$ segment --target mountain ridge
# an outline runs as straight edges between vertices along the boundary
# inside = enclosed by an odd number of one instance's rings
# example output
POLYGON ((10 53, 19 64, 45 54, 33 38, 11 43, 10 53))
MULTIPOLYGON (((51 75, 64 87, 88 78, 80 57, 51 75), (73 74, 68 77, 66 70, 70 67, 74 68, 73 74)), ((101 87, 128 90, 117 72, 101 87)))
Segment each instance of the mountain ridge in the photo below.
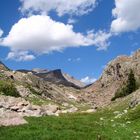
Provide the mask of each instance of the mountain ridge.
POLYGON ((66 86, 73 87, 80 89, 80 88, 84 88, 85 84, 78 80, 77 80, 73 77, 65 73, 63 73, 61 69, 50 70, 46 69, 34 69, 30 70, 20 69, 22 70, 17 70, 17 71, 25 73, 31 73, 43 79, 44 80, 58 84, 62 84, 66 86))
POLYGON ((93 99, 95 104, 100 107, 111 103, 111 99, 115 94, 119 88, 126 83, 130 70, 133 70, 136 80, 138 83, 140 80, 140 70, 139 72, 140 66, 140 49, 138 49, 133 55, 129 56, 123 56, 125 55, 119 56, 108 63, 101 76, 97 81, 90 86, 85 89, 86 92, 91 93, 89 97, 89 98, 93 99))

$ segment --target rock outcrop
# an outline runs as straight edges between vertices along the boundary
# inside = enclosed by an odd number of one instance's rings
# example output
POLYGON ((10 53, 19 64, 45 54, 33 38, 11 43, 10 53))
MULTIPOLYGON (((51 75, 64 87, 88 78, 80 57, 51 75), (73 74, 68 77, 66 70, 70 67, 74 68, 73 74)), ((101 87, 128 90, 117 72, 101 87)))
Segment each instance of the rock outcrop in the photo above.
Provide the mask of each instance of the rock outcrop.
POLYGON ((97 106, 102 107, 111 103, 111 99, 119 88, 121 88, 126 82, 131 69, 132 70, 133 70, 135 77, 138 82, 140 81, 140 50, 138 50, 131 56, 130 57, 126 56, 120 56, 108 63, 102 75, 99 80, 98 80, 93 84, 91 86, 87 87, 85 91, 87 92, 86 95, 86 96, 91 102, 97 106))
POLYGON ((59 110, 59 107, 55 105, 51 104, 39 106, 38 105, 34 105, 24 99, 20 97, 18 98, 7 96, 2 96, 1 94, 0 99, 0 125, 15 125, 27 123, 25 119, 22 117, 27 116, 33 116, 38 117, 48 115, 53 115, 57 116, 60 115, 56 112, 59 110))
POLYGON ((134 108, 136 106, 140 104, 140 89, 138 89, 138 90, 134 92, 131 98, 129 105, 130 108, 134 108))

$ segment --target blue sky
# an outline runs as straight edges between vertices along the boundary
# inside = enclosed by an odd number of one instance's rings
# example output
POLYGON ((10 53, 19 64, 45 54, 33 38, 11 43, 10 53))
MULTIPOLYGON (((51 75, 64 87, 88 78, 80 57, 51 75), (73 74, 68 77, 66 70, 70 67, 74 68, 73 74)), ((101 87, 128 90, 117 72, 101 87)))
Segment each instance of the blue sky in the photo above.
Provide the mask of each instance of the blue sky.
POLYGON ((0 47, 0 60, 4 62, 10 69, 30 69, 34 68, 59 69, 73 76, 78 79, 86 78, 85 82, 95 81, 101 74, 105 65, 114 58, 119 55, 129 55, 139 48, 140 38, 140 15, 138 11, 140 4, 139 0, 134 0, 132 4, 127 6, 127 3, 132 3, 132 0, 108 0, 107 2, 104 0, 79 0, 79 3, 75 4, 73 0, 68 3, 68 0, 63 0, 59 6, 55 0, 52 2, 48 0, 38 0, 35 4, 33 0, 0 0, 0 28, 1 32, 0 47), (45 1, 44 6, 38 5, 45 1), (33 29, 38 27, 40 27, 37 31, 33 29), (115 12, 111 13, 114 8, 115 12), (23 17, 26 21, 22 21, 23 17), (23 25, 27 23, 27 27, 23 25), (36 33, 40 34, 40 36, 35 34, 36 33), (42 35, 47 37, 40 37, 42 35), (24 32, 21 35, 20 32, 24 32), (29 33, 29 39, 27 37, 29 33), (41 43, 42 38, 44 39, 41 43))

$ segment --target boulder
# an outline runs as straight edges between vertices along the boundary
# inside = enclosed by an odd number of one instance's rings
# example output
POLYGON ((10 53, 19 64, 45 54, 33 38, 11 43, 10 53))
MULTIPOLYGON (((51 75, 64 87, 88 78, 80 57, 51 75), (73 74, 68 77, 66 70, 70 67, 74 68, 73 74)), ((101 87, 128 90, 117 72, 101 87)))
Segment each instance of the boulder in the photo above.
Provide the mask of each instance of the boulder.
POLYGON ((137 90, 137 91, 133 93, 131 100, 129 104, 129 107, 132 108, 133 108, 139 104, 140 104, 140 89, 137 90))
POLYGON ((23 117, 26 116, 33 116, 38 117, 46 115, 50 115, 59 116, 58 112, 59 108, 58 106, 50 104, 48 105, 42 106, 34 105, 30 103, 24 99, 20 97, 21 98, 17 98, 8 96, 1 95, 3 96, 0 96, 0 125, 5 125, 3 126, 12 125, 16 124, 15 125, 27 123, 24 119, 23 117))
POLYGON ((0 108, 0 126, 3 126, 16 125, 26 124, 27 122, 24 118, 17 113, 9 110, 3 109, 5 108, 0 108))

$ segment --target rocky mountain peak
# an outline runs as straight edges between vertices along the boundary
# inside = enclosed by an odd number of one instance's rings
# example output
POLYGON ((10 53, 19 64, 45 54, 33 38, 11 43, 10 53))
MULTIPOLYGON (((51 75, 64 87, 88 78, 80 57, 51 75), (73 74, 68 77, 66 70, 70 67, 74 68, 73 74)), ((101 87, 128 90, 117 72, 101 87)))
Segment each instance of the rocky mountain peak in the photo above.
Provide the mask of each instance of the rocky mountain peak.
POLYGON ((83 84, 79 81, 75 79, 67 74, 65 74, 60 70, 62 69, 57 69, 55 70, 47 71, 43 73, 37 73, 34 75, 41 77, 39 78, 43 78, 45 81, 49 81, 57 84, 61 84, 67 86, 78 88, 84 87, 84 84, 83 84))

